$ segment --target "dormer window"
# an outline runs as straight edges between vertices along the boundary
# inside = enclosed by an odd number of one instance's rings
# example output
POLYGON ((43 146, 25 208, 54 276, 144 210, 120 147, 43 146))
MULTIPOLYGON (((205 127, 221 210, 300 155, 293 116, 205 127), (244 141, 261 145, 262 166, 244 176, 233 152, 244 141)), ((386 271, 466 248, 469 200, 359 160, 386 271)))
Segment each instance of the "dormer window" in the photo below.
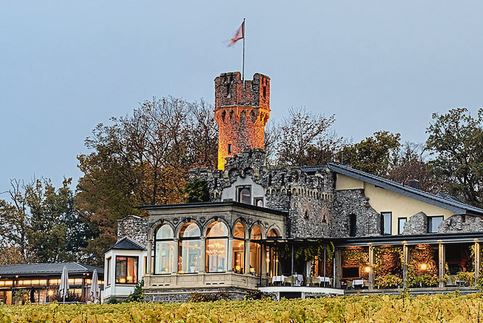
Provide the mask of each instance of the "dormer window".
POLYGON ((237 201, 241 203, 250 204, 251 204, 251 186, 239 186, 237 192, 238 192, 237 197, 237 201))

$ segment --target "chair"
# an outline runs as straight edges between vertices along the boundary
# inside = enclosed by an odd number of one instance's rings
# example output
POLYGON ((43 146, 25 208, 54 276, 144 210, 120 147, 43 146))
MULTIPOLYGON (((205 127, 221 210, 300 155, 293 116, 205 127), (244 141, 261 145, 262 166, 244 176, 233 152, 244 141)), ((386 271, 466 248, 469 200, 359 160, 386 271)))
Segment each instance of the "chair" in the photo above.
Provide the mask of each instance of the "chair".
POLYGON ((321 284, 320 279, 317 277, 311 277, 310 280, 310 285, 313 286, 319 286, 320 288, 321 284))
POLYGON ((293 276, 287 276, 289 277, 284 277, 284 282, 283 282, 286 287, 288 283, 289 286, 294 286, 295 282, 295 277, 293 276))

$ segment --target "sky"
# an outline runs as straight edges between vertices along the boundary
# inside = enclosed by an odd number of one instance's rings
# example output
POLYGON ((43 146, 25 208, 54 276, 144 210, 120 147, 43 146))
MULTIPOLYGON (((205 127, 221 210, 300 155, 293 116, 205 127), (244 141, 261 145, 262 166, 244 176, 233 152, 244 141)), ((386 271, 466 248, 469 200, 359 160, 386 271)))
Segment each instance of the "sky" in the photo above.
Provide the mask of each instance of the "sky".
POLYGON ((9 189, 10 179, 30 180, 42 177, 50 178, 58 185, 64 177, 73 177, 75 182, 82 174, 77 167, 77 154, 88 153, 83 142, 98 122, 109 123, 109 118, 128 115, 145 99, 170 95, 192 101, 203 99, 214 102, 214 78, 222 72, 239 70, 241 66, 241 42, 229 48, 226 44, 242 21, 246 17, 246 78, 259 71, 271 77, 271 120, 276 122, 286 117, 291 107, 302 107, 313 113, 336 116, 334 130, 339 135, 356 142, 381 129, 401 133, 403 141, 421 143, 426 140, 425 130, 434 112, 443 113, 454 107, 466 106, 473 114, 483 103, 483 0, 416 0, 394 1, 381 0, 259 1, 150 1, 140 0, 16 1, 0 0, 0 193, 9 189))

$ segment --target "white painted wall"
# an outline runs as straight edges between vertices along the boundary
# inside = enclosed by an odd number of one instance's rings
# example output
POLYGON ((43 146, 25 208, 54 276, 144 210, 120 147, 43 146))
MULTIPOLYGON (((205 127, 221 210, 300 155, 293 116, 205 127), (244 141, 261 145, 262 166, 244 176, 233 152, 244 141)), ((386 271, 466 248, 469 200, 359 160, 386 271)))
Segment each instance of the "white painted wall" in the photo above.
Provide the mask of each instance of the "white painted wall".
POLYGON ((115 265, 115 260, 116 256, 138 256, 138 281, 142 280, 145 272, 144 259, 147 255, 147 251, 133 250, 122 250, 112 249, 105 253, 104 270, 104 289, 101 294, 102 302, 106 301, 111 297, 117 297, 124 298, 130 295, 134 291, 135 285, 117 284, 115 282, 115 274, 116 270, 115 265), (111 258, 111 268, 108 274, 108 259, 111 258), (109 278, 107 277, 109 274, 109 278))
POLYGON ((246 186, 251 185, 251 190, 252 204, 254 204, 254 198, 263 198, 263 205, 265 205, 265 189, 260 185, 255 183, 249 175, 244 178, 238 176, 236 180, 230 187, 223 189, 222 194, 221 200, 230 199, 237 202, 237 186, 246 186))

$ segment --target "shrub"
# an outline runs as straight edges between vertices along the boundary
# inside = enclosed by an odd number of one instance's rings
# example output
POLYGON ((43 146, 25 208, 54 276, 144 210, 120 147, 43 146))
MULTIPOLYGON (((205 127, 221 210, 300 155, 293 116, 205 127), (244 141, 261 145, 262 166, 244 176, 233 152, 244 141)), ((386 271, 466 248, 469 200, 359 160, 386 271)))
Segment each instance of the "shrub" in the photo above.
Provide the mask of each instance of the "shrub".
POLYGON ((399 276, 391 274, 386 275, 375 278, 375 286, 378 288, 396 288, 402 286, 403 280, 399 276))
POLYGON ((207 293, 200 293, 194 292, 196 293, 191 293, 190 296, 189 301, 192 302, 209 302, 221 300, 230 300, 229 294, 225 292, 207 293))
POLYGON ((142 280, 137 283, 133 292, 133 293, 130 294, 127 299, 127 302, 140 302, 144 301, 144 297, 143 288, 144 283, 143 280, 142 280))
POLYGON ((474 284, 474 272, 458 272, 456 275, 457 279, 461 281, 464 281, 466 286, 473 286, 474 284))

